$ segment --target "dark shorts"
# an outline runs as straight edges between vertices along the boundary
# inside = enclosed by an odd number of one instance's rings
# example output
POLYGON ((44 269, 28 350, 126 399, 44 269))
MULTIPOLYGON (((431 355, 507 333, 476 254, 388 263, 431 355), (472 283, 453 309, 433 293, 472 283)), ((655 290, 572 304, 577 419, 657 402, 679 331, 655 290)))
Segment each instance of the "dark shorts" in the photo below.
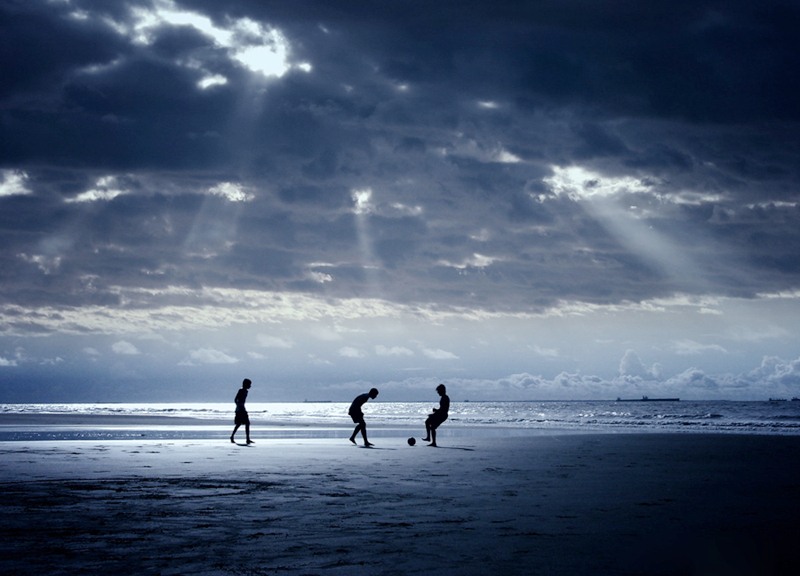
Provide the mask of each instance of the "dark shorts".
POLYGON ((249 416, 247 412, 235 412, 235 425, 249 425, 250 423, 249 416))
POLYGON ((445 413, 443 414, 439 412, 435 412, 429 416, 426 422, 431 428, 435 429, 448 418, 448 414, 445 413))
POLYGON ((349 413, 354 423, 359 424, 365 424, 364 420, 364 416, 362 412, 353 412, 349 413))

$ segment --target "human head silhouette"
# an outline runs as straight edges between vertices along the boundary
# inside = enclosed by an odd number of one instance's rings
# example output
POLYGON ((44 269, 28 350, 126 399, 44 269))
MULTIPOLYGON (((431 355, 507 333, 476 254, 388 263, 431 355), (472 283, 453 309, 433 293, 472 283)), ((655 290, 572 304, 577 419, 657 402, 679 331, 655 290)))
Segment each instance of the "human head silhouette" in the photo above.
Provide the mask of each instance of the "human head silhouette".
POLYGON ((369 392, 369 394, 370 398, 374 399, 378 396, 379 392, 376 388, 372 388, 369 392))
POLYGON ((444 395, 446 392, 446 388, 444 384, 441 384, 436 387, 436 392, 440 394, 440 395, 444 395))
POLYGON ((243 388, 248 389, 251 387, 251 380, 247 379, 244 379, 242 384, 243 388))

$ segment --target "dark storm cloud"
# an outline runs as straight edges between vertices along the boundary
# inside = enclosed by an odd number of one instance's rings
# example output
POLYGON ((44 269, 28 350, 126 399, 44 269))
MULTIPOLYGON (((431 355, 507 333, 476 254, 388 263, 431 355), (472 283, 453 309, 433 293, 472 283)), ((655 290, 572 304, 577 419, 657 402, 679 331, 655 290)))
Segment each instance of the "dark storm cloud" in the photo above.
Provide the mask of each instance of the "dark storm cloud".
POLYGON ((120 52, 126 50, 126 43, 105 26, 92 24, 71 26, 61 18, 64 12, 52 6, 46 7, 41 3, 4 2, 2 8, 2 58, 0 62, 0 72, 4 80, 0 92, 3 98, 19 102, 28 98, 41 100, 43 104, 49 99, 57 99, 59 90, 63 87, 64 73, 77 67, 104 63, 112 59, 120 52))
POLYGON ((482 2, 151 2, 109 3, 70 1, 0 3, 0 163, 7 179, 22 171, 26 193, 0 194, 3 296, 6 302, 115 302, 110 286, 223 286, 312 292, 335 296, 380 294, 394 300, 529 309, 571 299, 598 302, 636 301, 680 291, 746 295, 795 287, 800 279, 798 220, 798 73, 800 10, 791 2, 556 3, 482 2), (256 43, 245 21, 279 29, 288 44, 288 69, 277 78, 251 70, 219 36, 220 30, 256 43), (164 20, 143 30, 140 9, 192 12, 195 24, 164 20), (567 184, 556 167, 580 166, 583 175, 567 184), (706 277, 689 282, 688 258, 706 277), (358 208, 355 191, 370 191, 370 202, 358 208))

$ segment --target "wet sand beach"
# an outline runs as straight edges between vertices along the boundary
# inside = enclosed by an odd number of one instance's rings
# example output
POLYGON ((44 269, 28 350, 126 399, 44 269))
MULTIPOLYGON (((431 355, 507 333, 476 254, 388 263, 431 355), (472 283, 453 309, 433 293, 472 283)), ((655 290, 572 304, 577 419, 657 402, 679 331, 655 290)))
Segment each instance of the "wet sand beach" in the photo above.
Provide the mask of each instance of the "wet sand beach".
POLYGON ((355 446, 340 438, 259 439, 254 429, 256 444, 248 447, 218 439, 0 442, 0 574, 432 574, 794 574, 800 558, 800 468, 796 465, 800 436, 687 434, 555 434, 521 437, 441 437, 439 448, 407 445, 403 436, 379 438, 374 449, 355 446))

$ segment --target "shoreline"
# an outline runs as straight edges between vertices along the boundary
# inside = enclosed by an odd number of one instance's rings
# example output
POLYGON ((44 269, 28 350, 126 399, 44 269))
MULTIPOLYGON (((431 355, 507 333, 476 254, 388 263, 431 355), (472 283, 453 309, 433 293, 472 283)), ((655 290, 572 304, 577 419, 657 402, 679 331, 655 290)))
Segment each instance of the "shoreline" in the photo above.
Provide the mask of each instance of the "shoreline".
MULTIPOLYGON (((191 439, 198 440, 227 440, 233 428, 233 419, 213 419, 151 415, 35 414, 0 414, 0 442, 51 441, 103 441, 169 440, 191 439)), ((347 439, 353 430, 353 423, 313 423, 258 420, 251 418, 251 435, 254 440, 299 439, 347 439)), ((439 438, 482 438, 539 436, 548 435, 567 435, 605 432, 592 430, 548 429, 477 425, 443 426, 438 433, 439 438)), ((368 423, 369 438, 406 439, 410 436, 422 438, 425 426, 391 423, 368 423)), ((236 436, 244 438, 245 430, 241 427, 236 436)))
MULTIPOLYGON (((228 418, 203 418, 182 416, 115 414, 37 413, 0 413, 0 442, 44 440, 133 440, 141 438, 160 439, 204 439, 215 440, 228 438, 233 427, 233 414, 228 418)), ((565 426, 514 426, 500 423, 466 424, 454 422, 443 425, 437 433, 440 438, 506 438, 569 435, 703 435, 790 437, 800 438, 800 434, 793 430, 764 428, 752 429, 733 427, 728 429, 687 427, 654 428, 643 426, 605 426, 593 424, 565 426)), ((254 439, 307 438, 348 438, 354 425, 343 419, 339 421, 270 420, 251 417, 251 434, 254 439)), ((382 421, 379 416, 368 419, 368 434, 376 438, 406 438, 424 433, 423 423, 414 424, 382 421)), ((244 435, 243 427, 237 434, 244 435)))
MULTIPOLYGON (((495 404, 458 403, 440 433, 464 436, 484 435, 499 436, 597 432, 608 433, 720 433, 800 436, 800 404, 787 402, 781 405, 757 402, 744 403, 629 403, 621 410, 618 402, 533 404, 521 402, 515 404, 499 402, 495 404)), ((217 438, 224 434, 220 432, 233 424, 233 411, 228 403, 182 404, 123 404, 114 407, 94 405, 46 405, 14 408, 6 404, 0 415, 0 440, 17 438, 11 431, 32 432, 36 426, 54 433, 57 426, 71 438, 80 426, 109 433, 118 432, 120 437, 133 436, 135 431, 163 433, 162 437, 177 437, 179 432, 199 439, 207 429, 209 438, 217 438), (127 426, 129 433, 121 433, 127 426)), ((344 403, 254 403, 250 412, 252 426, 268 437, 287 430, 346 430, 353 426, 344 403)), ((391 429, 410 430, 422 427, 431 407, 430 403, 378 402, 369 407, 366 419, 369 429, 385 434, 391 429)))
MULTIPOLYGON (((220 419, 204 419, 180 416, 109 414, 42 413, 41 413, 2 413, 0 417, 0 426, 22 425, 29 426, 51 426, 62 425, 66 426, 119 425, 155 425, 159 426, 172 425, 176 426, 199 425, 206 423, 213 423, 220 424, 228 421, 220 419)), ((232 415, 230 421, 234 421, 232 415)))

